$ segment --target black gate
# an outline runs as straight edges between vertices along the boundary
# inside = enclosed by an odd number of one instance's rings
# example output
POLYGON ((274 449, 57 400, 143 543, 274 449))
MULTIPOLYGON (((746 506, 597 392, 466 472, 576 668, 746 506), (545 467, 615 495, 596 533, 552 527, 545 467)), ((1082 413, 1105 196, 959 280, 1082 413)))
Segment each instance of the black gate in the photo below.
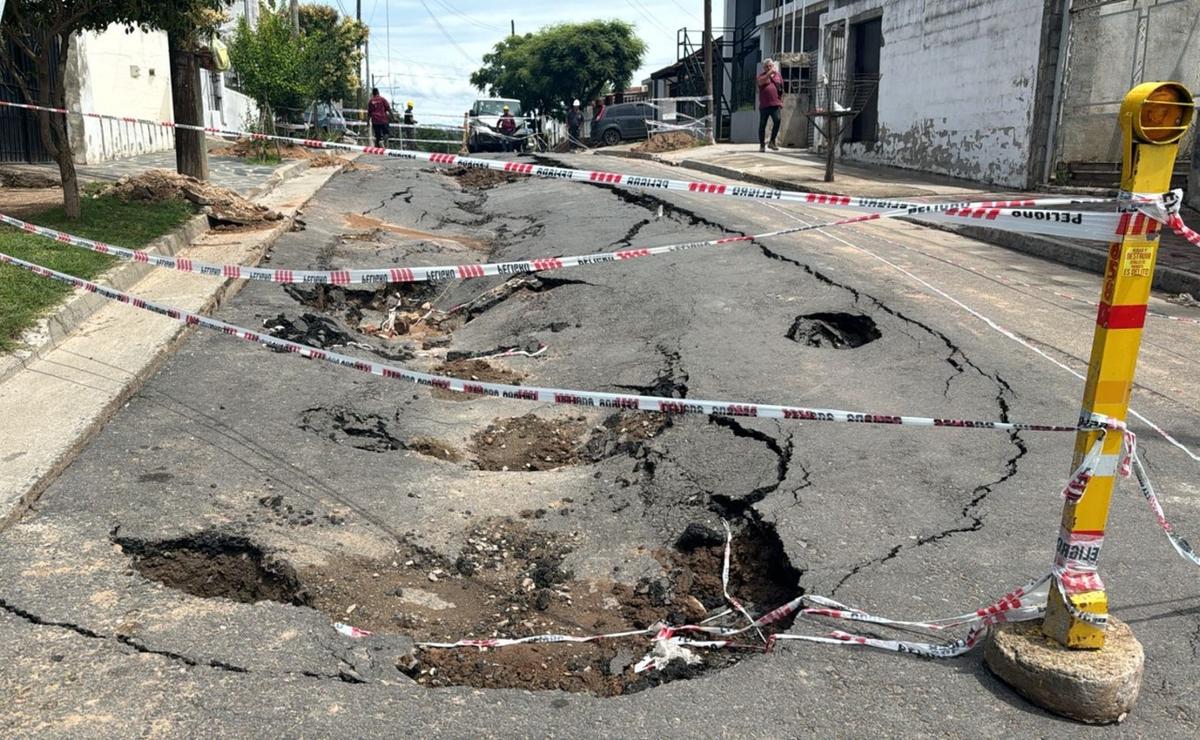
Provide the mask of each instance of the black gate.
MULTIPOLYGON (((53 161, 41 141, 35 112, 0 105, 0 162, 18 162, 39 163, 53 161)), ((0 67, 0 99, 15 102, 25 102, 16 83, 4 69, 0 67)), ((36 77, 33 64, 10 45, 5 51, 22 67, 23 74, 35 96, 37 92, 36 77)))

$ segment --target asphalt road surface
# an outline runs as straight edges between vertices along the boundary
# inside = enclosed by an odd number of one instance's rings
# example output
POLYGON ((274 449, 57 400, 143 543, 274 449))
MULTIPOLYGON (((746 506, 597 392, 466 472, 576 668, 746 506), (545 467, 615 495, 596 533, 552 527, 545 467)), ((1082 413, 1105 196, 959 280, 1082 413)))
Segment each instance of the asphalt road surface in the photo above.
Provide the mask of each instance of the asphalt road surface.
MULTIPOLYGON (((638 621, 630 607, 709 610, 716 546, 699 548, 684 583, 676 541, 690 524, 704 539, 728 520, 736 536, 735 570, 751 601, 804 591, 898 618, 942 617, 974 609, 1049 569, 1074 435, 675 416, 662 417, 449 394, 270 351, 207 331, 194 334, 77 458, 22 521, 0 534, 0 720, 8 735, 625 736, 1083 735, 1096 732, 1040 712, 989 675, 978 652, 943 662, 854 647, 786 643, 770 653, 697 651, 702 663, 663 683, 629 680, 630 649, 560 664, 556 645, 448 654, 413 650, 409 635, 427 639, 543 631, 585 632, 638 621), (335 619, 376 631, 356 640, 334 632, 335 619), (486 664, 507 650, 521 650, 519 668, 486 664), (524 690, 604 685, 603 691, 524 690)), ((418 369, 447 369, 539 386, 851 409, 869 412, 1072 424, 1083 383, 933 290, 939 289, 1079 371, 1089 352, 1099 278, 912 224, 887 222, 569 270, 399 289, 399 336, 372 334, 396 301, 396 288, 249 285, 217 313, 223 320, 418 369), (445 365, 448 352, 482 356, 545 350, 445 365)), ((313 268, 492 261, 653 245, 830 219, 835 211, 667 193, 649 195, 578 183, 522 179, 480 189, 425 165, 378 161, 334 179, 305 210, 305 228, 278 241, 268 265, 313 268)), ((1147 653, 1142 698, 1126 722, 1104 734, 1194 735, 1200 707, 1194 688, 1200 642, 1200 572, 1175 556, 1131 483, 1115 499, 1102 567, 1115 615, 1132 624, 1147 653)), ((1134 406, 1194 451, 1200 403, 1191 370, 1200 356, 1200 325, 1150 318, 1134 406)), ((1141 451, 1170 516, 1184 536, 1200 530, 1196 461, 1139 423, 1141 451)), ((1194 319, 1200 312, 1155 299, 1151 309, 1194 319)), ((824 635, 831 624, 799 619, 790 631, 824 635)), ((623 161, 616 169, 662 176, 662 167, 623 161)), ((124 382, 123 368, 112 367, 94 383, 124 382)))

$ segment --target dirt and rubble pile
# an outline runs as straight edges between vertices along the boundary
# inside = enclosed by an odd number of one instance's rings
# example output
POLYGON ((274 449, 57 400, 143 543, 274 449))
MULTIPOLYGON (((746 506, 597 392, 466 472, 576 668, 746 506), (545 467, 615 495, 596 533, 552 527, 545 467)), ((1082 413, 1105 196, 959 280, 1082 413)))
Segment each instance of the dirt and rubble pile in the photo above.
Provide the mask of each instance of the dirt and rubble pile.
POLYGON ((263 206, 253 203, 232 190, 200 181, 194 178, 165 170, 149 170, 138 175, 122 178, 110 188, 109 192, 126 201, 159 202, 176 199, 183 199, 203 208, 216 228, 260 225, 281 220, 282 215, 263 206))
POLYGON ((632 147, 632 151, 651 153, 659 153, 691 148, 700 146, 704 143, 691 133, 683 131, 672 131, 653 134, 647 140, 632 147))

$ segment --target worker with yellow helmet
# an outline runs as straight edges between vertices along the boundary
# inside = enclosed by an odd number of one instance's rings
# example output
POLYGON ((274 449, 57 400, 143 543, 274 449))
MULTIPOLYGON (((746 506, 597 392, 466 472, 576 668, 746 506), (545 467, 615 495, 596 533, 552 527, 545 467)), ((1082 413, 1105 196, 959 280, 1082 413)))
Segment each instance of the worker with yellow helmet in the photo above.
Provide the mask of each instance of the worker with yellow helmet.
POLYGON ((402 136, 402 149, 409 150, 414 150, 416 147, 415 143, 416 125, 417 124, 414 114, 414 104, 412 100, 408 100, 402 118, 402 124, 401 128, 402 136))

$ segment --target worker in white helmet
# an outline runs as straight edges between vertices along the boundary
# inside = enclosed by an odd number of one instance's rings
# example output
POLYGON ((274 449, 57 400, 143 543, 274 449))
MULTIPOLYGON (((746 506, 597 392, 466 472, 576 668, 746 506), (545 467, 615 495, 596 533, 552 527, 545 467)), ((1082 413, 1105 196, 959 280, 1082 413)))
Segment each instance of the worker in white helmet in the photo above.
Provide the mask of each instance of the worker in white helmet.
POLYGON ((584 117, 581 108, 580 99, 574 99, 571 108, 567 113, 567 121, 569 140, 569 148, 573 149, 576 143, 580 141, 580 131, 584 117))
POLYGON ((412 100, 408 100, 402 118, 402 148, 406 150, 412 150, 416 148, 415 143, 415 128, 417 123, 415 119, 414 110, 414 104, 412 100))

